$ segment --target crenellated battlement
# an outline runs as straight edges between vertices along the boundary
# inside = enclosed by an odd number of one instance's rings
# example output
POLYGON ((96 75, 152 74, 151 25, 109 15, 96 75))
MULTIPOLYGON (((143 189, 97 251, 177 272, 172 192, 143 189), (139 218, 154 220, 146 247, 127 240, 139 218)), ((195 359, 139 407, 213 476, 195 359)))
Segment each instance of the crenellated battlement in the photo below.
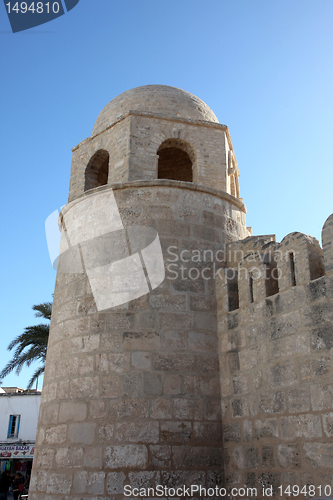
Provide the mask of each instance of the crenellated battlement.
POLYGON ((222 308, 225 313, 244 307, 251 303, 257 303, 268 297, 298 285, 307 283, 325 275, 325 266, 328 273, 333 271, 333 215, 327 219, 323 228, 323 250, 316 238, 299 232, 289 233, 279 244, 275 240, 275 235, 268 235, 252 236, 238 241, 230 242, 226 247, 226 256, 225 279, 220 285, 225 295, 222 308))
POLYGON ((315 238, 296 232, 288 235, 278 244, 272 235, 253 237, 228 244, 225 279, 218 277, 216 284, 217 298, 223 432, 225 451, 226 481, 230 485, 251 487, 259 483, 277 490, 278 486, 313 484, 317 486, 331 485, 331 468, 333 453, 333 261, 333 216, 329 216, 323 227, 323 250, 315 238))

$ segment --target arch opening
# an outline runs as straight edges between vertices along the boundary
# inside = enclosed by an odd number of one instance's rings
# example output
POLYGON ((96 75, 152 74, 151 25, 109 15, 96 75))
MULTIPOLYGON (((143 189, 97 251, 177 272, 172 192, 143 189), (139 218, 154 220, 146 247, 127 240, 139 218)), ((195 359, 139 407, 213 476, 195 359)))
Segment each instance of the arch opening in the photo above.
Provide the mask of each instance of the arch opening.
POLYGON ((157 151, 158 159, 158 179, 166 179, 189 182, 193 182, 193 165, 194 153, 190 146, 180 140, 170 139, 163 142, 157 151))
POLYGON ((98 150, 92 157, 89 162, 86 168, 85 175, 85 186, 84 191, 85 191, 104 185, 108 184, 109 158, 109 153, 105 150, 98 150))
POLYGON ((235 179, 234 175, 231 175, 230 178, 230 193, 231 195, 236 197, 237 196, 235 184, 235 179))
POLYGON ((229 182, 230 194, 235 197, 239 198, 240 197, 239 192, 239 181, 238 183, 239 172, 236 160, 231 150, 229 150, 228 153, 228 168, 229 182))

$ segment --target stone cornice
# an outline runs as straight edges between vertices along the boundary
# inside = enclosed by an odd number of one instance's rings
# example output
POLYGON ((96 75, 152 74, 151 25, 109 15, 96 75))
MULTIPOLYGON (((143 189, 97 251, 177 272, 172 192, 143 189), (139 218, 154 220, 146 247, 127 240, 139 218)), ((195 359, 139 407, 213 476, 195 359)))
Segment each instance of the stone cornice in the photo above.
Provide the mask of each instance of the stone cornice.
POLYGON ((164 187, 191 190, 206 193, 225 200, 239 208, 242 212, 246 213, 246 206, 241 200, 223 191, 190 182, 179 181, 164 179, 158 179, 154 180, 145 180, 117 183, 102 186, 89 190, 78 197, 70 201, 61 211, 63 214, 72 206, 85 197, 97 194, 102 191, 112 188, 112 190, 130 189, 137 188, 164 187))
POLYGON ((165 113, 156 113, 134 110, 130 110, 124 114, 119 116, 113 123, 109 125, 102 131, 83 140, 79 144, 72 148, 72 152, 76 151, 79 147, 88 141, 94 139, 102 134, 130 116, 138 116, 174 122, 188 124, 186 125, 203 126, 222 130, 226 132, 229 148, 233 150, 230 134, 227 126, 219 123, 202 120, 186 119, 187 118, 169 116, 165 113))

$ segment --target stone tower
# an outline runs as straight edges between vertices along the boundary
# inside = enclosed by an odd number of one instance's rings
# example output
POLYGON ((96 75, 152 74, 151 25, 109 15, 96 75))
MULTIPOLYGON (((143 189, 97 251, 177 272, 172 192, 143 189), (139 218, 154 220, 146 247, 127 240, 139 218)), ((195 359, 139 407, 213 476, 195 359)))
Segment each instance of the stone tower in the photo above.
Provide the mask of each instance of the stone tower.
POLYGON ((193 484, 211 487, 222 484, 222 451, 219 368, 215 291, 213 277, 217 264, 223 261, 223 250, 226 244, 250 236, 245 224, 245 207, 239 196, 237 164, 227 126, 220 124, 211 109, 200 99, 180 89, 158 85, 151 85, 130 90, 113 99, 100 113, 90 136, 73 149, 69 201, 60 214, 59 223, 62 236, 33 471, 29 500, 48 500, 124 498, 124 488, 167 486, 174 487, 193 484), (162 269, 159 263, 159 254, 163 252, 162 269))

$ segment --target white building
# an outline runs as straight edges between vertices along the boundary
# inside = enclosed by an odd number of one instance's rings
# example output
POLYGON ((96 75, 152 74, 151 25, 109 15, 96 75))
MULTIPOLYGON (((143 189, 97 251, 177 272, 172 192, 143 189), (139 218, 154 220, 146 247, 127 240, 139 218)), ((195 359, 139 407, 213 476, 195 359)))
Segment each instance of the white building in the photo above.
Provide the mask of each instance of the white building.
POLYGON ((8 469, 13 476, 18 471, 25 477, 30 474, 34 452, 38 418, 41 395, 41 391, 28 391, 18 388, 0 388, 0 465, 1 471, 8 469))

